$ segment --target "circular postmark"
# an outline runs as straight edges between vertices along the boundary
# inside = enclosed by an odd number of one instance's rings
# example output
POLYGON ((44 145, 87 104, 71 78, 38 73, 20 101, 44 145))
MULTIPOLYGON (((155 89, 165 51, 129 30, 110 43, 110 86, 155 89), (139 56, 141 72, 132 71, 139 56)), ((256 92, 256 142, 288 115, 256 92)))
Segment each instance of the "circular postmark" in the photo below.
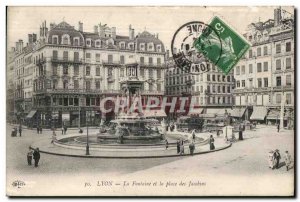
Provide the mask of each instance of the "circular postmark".
POLYGON ((179 67, 183 71, 187 73, 193 74, 197 74, 209 71, 210 70, 207 64, 209 61, 206 56, 211 51, 216 51, 219 53, 215 53, 217 62, 213 64, 217 64, 221 56, 222 52, 222 42, 217 31, 211 26, 200 21, 192 21, 187 23, 186 23, 177 29, 173 36, 171 44, 171 51, 173 59, 177 67, 179 67), (214 46, 221 47, 218 49, 213 49, 214 46))

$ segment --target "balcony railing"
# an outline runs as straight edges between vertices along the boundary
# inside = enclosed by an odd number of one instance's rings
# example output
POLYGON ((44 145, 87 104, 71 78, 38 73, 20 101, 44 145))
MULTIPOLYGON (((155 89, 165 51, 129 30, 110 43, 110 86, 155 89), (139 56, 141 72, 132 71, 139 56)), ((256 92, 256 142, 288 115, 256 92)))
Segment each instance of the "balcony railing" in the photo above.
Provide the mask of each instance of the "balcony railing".
POLYGON ((102 64, 105 66, 118 66, 122 65, 120 61, 114 61, 102 60, 102 64))
POLYGON ((51 60, 51 62, 56 63, 71 63, 80 64, 84 63, 82 61, 82 59, 74 59, 72 60, 68 58, 62 58, 52 57, 51 60))
POLYGON ((117 94, 121 94, 121 91, 119 90, 109 90, 91 89, 42 89, 40 90, 36 90, 35 92, 36 94, 43 93, 60 94, 79 94, 77 93, 84 94, 117 94))

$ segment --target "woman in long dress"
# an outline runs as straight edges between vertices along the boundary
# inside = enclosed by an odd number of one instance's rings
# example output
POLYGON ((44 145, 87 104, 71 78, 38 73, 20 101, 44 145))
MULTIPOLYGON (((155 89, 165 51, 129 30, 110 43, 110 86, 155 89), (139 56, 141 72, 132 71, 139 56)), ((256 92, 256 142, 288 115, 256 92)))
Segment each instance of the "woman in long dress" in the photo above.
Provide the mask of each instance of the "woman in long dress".
POLYGON ((209 140, 210 146, 210 150, 214 150, 215 148, 214 143, 214 139, 212 135, 211 135, 209 140))
POLYGON ((272 149, 268 154, 268 160, 269 168, 274 169, 275 163, 274 151, 272 149))

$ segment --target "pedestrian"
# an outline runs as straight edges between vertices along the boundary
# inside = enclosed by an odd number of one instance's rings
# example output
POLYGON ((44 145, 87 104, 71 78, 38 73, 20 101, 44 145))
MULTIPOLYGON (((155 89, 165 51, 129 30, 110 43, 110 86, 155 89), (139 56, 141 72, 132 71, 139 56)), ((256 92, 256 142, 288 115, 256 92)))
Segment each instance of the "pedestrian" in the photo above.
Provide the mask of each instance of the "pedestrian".
POLYGON ((281 131, 280 130, 280 124, 278 122, 277 127, 277 132, 281 131))
POLYGON ((193 141, 189 144, 190 154, 193 155, 195 149, 195 145, 193 141))
POLYGON ((29 147, 29 150, 27 154, 27 159, 28 165, 32 165, 32 161, 33 153, 32 149, 29 147))
POLYGON ((241 126, 240 124, 239 131, 239 140, 243 140, 243 131, 241 126))
POLYGON ((285 153, 284 161, 285 159, 286 170, 288 171, 291 164, 291 156, 288 152, 287 150, 285 153))
POLYGON ((39 126, 37 124, 37 134, 39 134, 39 126))
POLYGON ((19 135, 21 138, 22 132, 22 126, 20 124, 19 129, 19 135))
POLYGON ((210 146, 210 150, 214 150, 215 148, 214 143, 214 139, 212 135, 211 134, 209 141, 210 146))
POLYGON ((40 134, 42 134, 42 126, 40 126, 39 131, 40 129, 40 134))
POLYGON ((54 143, 57 139, 56 140, 56 135, 55 130, 53 130, 52 139, 51 143, 54 143))
POLYGON ((61 130, 62 132, 62 136, 64 133, 64 126, 63 125, 61 130))
POLYGON ((67 126, 64 126, 64 134, 66 134, 67 128, 67 126))
POLYGON ((193 130, 192 133, 192 138, 194 142, 195 140, 195 130, 193 130))
POLYGON ((33 158, 35 162, 35 167, 38 167, 38 164, 40 159, 40 155, 39 148, 36 148, 33 153, 33 158))
POLYGON ((180 142, 181 141, 177 140, 177 154, 181 153, 180 152, 180 142))
POLYGON ((165 139, 165 143, 166 151, 168 148, 168 144, 169 144, 167 139, 165 139))
POLYGON ((184 154, 184 147, 183 140, 180 145, 180 155, 184 154))
POLYGON ((274 152, 272 149, 268 154, 268 160, 269 168, 274 169, 275 165, 275 161, 274 152))
POLYGON ((275 168, 278 169, 279 168, 279 164, 280 162, 281 156, 278 149, 276 149, 274 154, 275 164, 275 168))

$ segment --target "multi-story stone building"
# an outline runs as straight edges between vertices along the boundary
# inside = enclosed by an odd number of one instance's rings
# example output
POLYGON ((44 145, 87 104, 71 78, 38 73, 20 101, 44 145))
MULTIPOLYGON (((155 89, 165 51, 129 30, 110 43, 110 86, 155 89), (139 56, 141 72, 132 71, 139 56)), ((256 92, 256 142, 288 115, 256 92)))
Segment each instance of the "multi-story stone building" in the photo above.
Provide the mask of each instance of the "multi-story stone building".
MULTIPOLYGON (((33 95, 33 103, 31 111, 27 116, 28 124, 39 124, 50 127, 54 126, 58 127, 64 124, 71 126, 84 125, 86 118, 90 118, 95 123, 99 122, 101 115, 99 106, 102 99, 108 96, 116 97, 121 96, 123 92, 130 88, 131 94, 139 94, 144 104, 149 96, 163 96, 165 55, 164 45, 158 38, 158 36, 145 31, 136 35, 134 30, 130 24, 128 36, 123 36, 117 35, 115 27, 109 27, 100 24, 94 27, 94 32, 83 32, 83 23, 79 22, 78 30, 64 21, 57 25, 51 22, 49 30, 44 21, 40 29, 40 33, 39 38, 32 48, 32 52, 28 54, 21 50, 22 58, 22 66, 17 66, 16 70, 21 69, 22 80, 15 81, 21 84, 22 90, 20 94, 22 98, 33 95)), ((113 113, 105 115, 108 116, 113 115, 113 113)), ((20 60, 18 55, 16 59, 20 60)))
POLYGON ((11 50, 7 52, 7 57, 6 64, 7 62, 6 75, 6 118, 9 122, 13 122, 14 120, 14 87, 15 89, 14 82, 14 58, 15 50, 13 47, 11 50))
POLYGON ((165 82, 166 95, 173 96, 181 96, 185 94, 189 94, 195 98, 196 102, 195 106, 200 110, 196 110, 197 113, 206 113, 210 114, 217 113, 223 113, 225 108, 231 108, 234 103, 232 94, 234 86, 234 80, 232 71, 227 76, 215 66, 211 64, 207 64, 209 71, 196 74, 187 73, 180 68, 176 66, 172 58, 169 58, 168 61, 165 82))
POLYGON ((293 15, 284 10, 278 8, 274 10, 274 18, 264 22, 250 23, 244 36, 252 45, 245 57, 240 61, 234 69, 234 74, 236 81, 236 88, 234 92, 235 103, 245 114, 246 119, 265 121, 276 123, 280 119, 281 106, 284 105, 285 116, 281 118, 285 120, 285 125, 291 125, 292 121, 294 105, 294 20, 293 15))

